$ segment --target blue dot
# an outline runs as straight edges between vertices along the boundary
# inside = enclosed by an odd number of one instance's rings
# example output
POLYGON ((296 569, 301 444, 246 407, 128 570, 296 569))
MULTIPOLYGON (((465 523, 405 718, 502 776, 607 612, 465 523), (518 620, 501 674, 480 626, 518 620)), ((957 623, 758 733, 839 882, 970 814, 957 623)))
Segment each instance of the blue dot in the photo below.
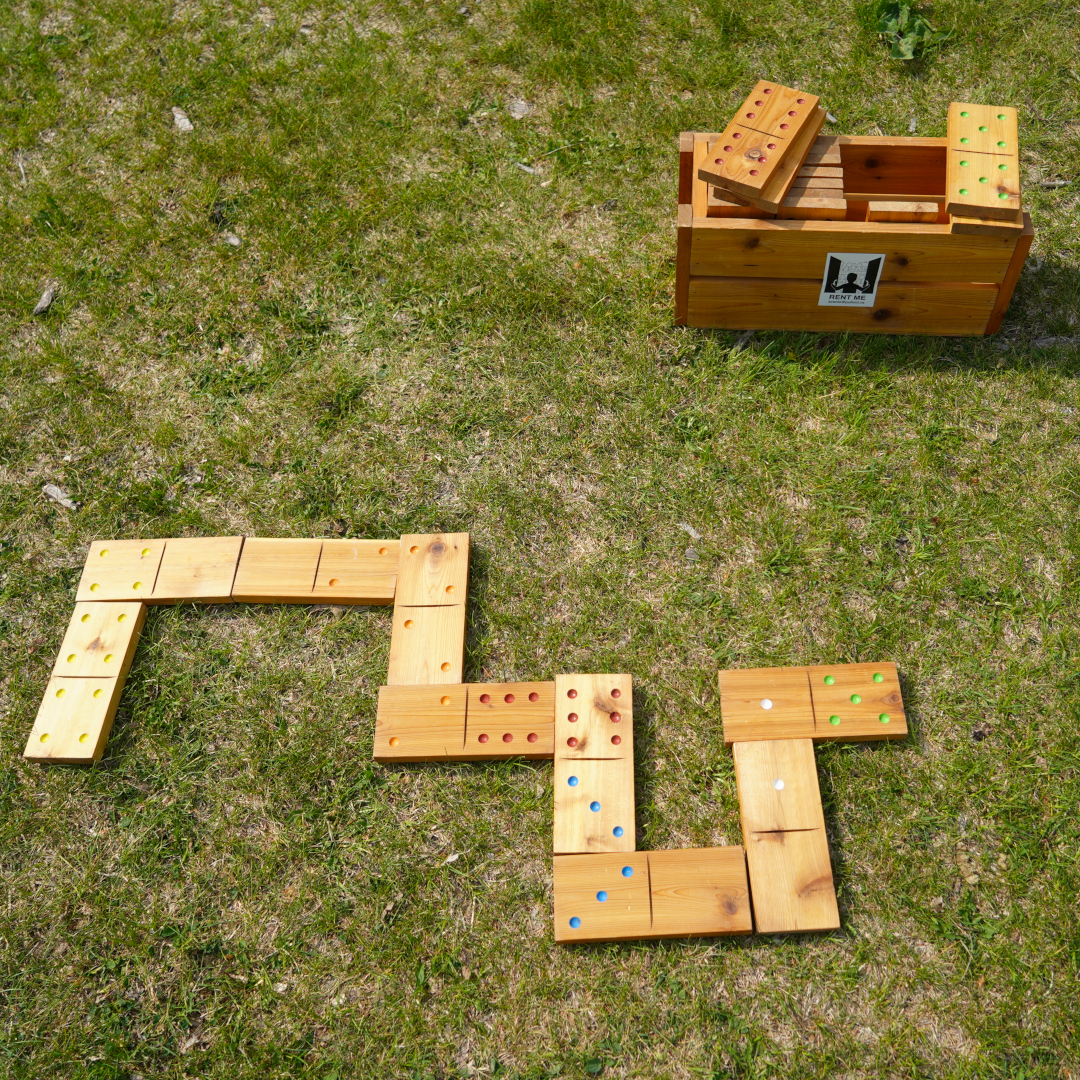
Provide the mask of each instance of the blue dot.
POLYGON ((579 917, 575 916, 570 919, 570 924, 571 928, 576 929, 580 927, 581 921, 579 917))
POLYGON ((590 805, 590 810, 594 812, 598 812, 601 808, 601 804, 597 801, 593 801, 590 805))
POLYGON ((576 776, 571 776, 568 780, 569 786, 574 787, 578 785, 579 781, 576 776))
POLYGON ((613 831, 613 835, 616 837, 622 837, 624 834, 624 829, 620 826, 616 826, 613 831))
POLYGON ((633 876, 633 868, 629 866, 625 866, 622 870, 622 876, 627 877, 627 878, 633 876))
POLYGON ((596 895, 597 900, 601 902, 605 902, 608 898, 606 891, 600 890, 596 895))

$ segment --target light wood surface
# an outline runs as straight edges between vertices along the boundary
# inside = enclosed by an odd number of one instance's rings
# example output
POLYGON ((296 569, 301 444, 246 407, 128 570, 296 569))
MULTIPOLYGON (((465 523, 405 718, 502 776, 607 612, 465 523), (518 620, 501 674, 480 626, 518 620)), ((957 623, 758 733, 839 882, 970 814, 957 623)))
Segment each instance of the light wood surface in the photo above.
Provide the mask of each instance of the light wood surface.
POLYGON ((556 676, 554 698, 556 754, 561 758, 624 759, 633 760, 633 726, 632 677, 627 674, 573 674, 556 676))
POLYGON ((693 218, 704 217, 707 212, 707 206, 708 192, 710 185, 698 175, 698 167, 708 154, 709 146, 707 135, 702 134, 696 134, 694 144, 694 167, 690 202, 693 209, 693 218))
POLYGON ((908 730, 896 665, 892 661, 838 665, 818 665, 807 668, 815 719, 815 739, 822 741, 862 741, 905 738, 908 730))
POLYGON ((34 761, 74 764, 88 764, 101 759, 113 723, 125 680, 121 678, 65 678, 51 677, 48 683, 24 751, 24 757, 34 761))
POLYGON ((744 837, 756 929, 758 933, 772 934, 831 930, 839 927, 840 923, 827 840, 824 830, 759 833, 744 837))
POLYGON ((745 834, 825 828, 814 750, 811 738, 799 739, 737 742, 732 746, 742 826, 745 834))
POLYGON ((830 251, 886 252, 881 281, 931 282, 1001 282, 1008 269, 1016 241, 992 236, 959 236, 950 233, 950 226, 881 222, 750 220, 714 218, 701 218, 694 221, 690 265, 691 278, 711 276, 733 278, 747 277, 813 279, 819 288, 830 251))
POLYGON ((839 184, 832 184, 828 186, 843 186, 843 168, 836 165, 827 165, 823 163, 809 163, 802 166, 799 170, 792 185, 797 187, 801 181, 812 180, 826 180, 839 181, 839 184))
POLYGON ((674 305, 674 325, 686 325, 689 282, 690 255, 692 240, 693 207, 689 204, 680 204, 678 210, 676 239, 676 271, 674 305))
POLYGON ((165 548, 151 598, 147 602, 154 604, 168 604, 193 601, 205 603, 232 603, 232 589, 244 540, 242 536, 225 537, 170 538, 165 541, 165 548))
POLYGON ((826 111, 819 107, 800 132, 792 142, 792 146, 761 191, 759 196, 751 200, 756 206, 774 213, 778 211, 794 179, 805 163, 805 159, 824 121, 826 111))
POLYGON ((256 603, 310 603, 322 545, 322 541, 317 539, 249 538, 245 540, 239 561, 232 591, 233 601, 256 603))
POLYGON ((806 669, 802 667, 780 667, 782 668, 720 670, 718 678, 724 741, 728 745, 738 741, 769 739, 799 739, 812 737, 814 733, 814 712, 806 669))
POLYGON ((947 168, 946 209, 950 214, 1016 221, 1021 213, 1020 178, 1017 157, 967 153, 950 149, 947 168))
POLYGON ((882 221, 936 223, 939 215, 939 207, 936 201, 881 201, 875 200, 868 203, 868 221, 882 221))
POLYGON ((95 541, 91 543, 76 595, 76 601, 144 600, 152 594, 166 542, 162 539, 95 541))
POLYGON ((446 685, 462 683, 465 630, 465 605, 460 604, 453 606, 409 607, 395 606, 393 616, 387 685, 446 685))
POLYGON ((692 202, 692 187, 694 172, 694 146, 695 136, 693 132, 681 132, 679 139, 679 154, 678 205, 692 202))
POLYGON ((468 532, 445 534, 405 534, 400 538, 399 563, 395 600, 396 606, 462 605, 466 602, 470 544, 468 532))
POLYGON ((818 135, 812 144, 805 160, 806 165, 816 164, 828 166, 837 166, 841 164, 841 154, 837 137, 830 135, 818 135))
POLYGON ((809 739, 784 741, 738 742, 732 747, 756 928, 761 933, 777 933, 831 929, 839 924, 813 747, 809 739))
POLYGON ((752 928, 744 850, 740 846, 633 853, 555 855, 553 862, 555 940, 560 943, 590 942, 670 937, 713 936, 750 933, 752 928))
POLYGON ((399 540, 323 540, 312 597, 314 603, 324 603, 385 605, 394 602, 399 558, 399 540))
POLYGON ((789 196, 798 192, 827 190, 841 192, 837 197, 842 197, 843 187, 842 177, 837 178, 826 176, 804 176, 800 175, 793 180, 789 192, 789 196))
MULTIPOLYGON (((1003 237, 1016 241, 1024 231, 1024 221, 1006 221, 956 215, 950 215, 951 233, 965 235, 981 235, 1003 237)), ((1021 215, 1022 219, 1027 215, 1021 215)))
POLYGON ((461 684, 454 686, 384 686, 380 688, 372 758, 379 761, 459 760, 466 758, 465 741, 467 703, 467 688, 461 684))
POLYGON ((553 858, 554 939, 560 943, 625 940, 650 937, 651 923, 648 859, 646 853, 629 853, 616 855, 581 854, 557 855, 553 858))
POLYGON ((1000 328, 1002 321, 1007 310, 1033 240, 1034 232, 1030 215, 1024 213, 1024 227, 1021 235, 1017 238, 1011 261, 1004 279, 1000 287, 996 301, 985 331, 988 334, 996 333, 1000 328))
POLYGON ((965 153, 979 153, 1017 158, 1019 153, 1018 140, 1018 115, 1015 107, 953 102, 949 108, 947 116, 947 139, 949 149, 965 153))
POLYGON ((553 849, 556 854, 621 851, 634 851, 636 843, 633 760, 628 758, 595 760, 569 759, 559 756, 557 739, 554 772, 554 812, 553 849))
POLYGON ((90 601, 76 604, 53 669, 53 675, 61 677, 125 678, 130 668, 146 617, 146 604, 139 602, 106 602, 90 601))
POLYGON ((878 192, 901 194, 920 198, 945 193, 946 139, 884 139, 876 144, 841 136, 838 140, 847 192, 865 192, 872 196, 878 192))
POLYGON ((951 335, 983 335, 998 295, 997 285, 884 282, 879 288, 874 308, 834 308, 818 306, 821 278, 807 281, 691 277, 688 298, 688 322, 689 326, 740 329, 810 330, 951 335))
POLYGON ((813 191, 806 194, 792 192, 785 198, 778 211, 778 218, 784 219, 815 220, 846 220, 847 202, 841 198, 829 198, 813 191))
POLYGON ((651 937, 710 936, 752 933, 752 923, 745 854, 741 846, 657 851, 647 853, 652 904, 651 937))
MULTIPOLYGON (((721 193, 721 189, 708 185, 708 193, 706 213, 708 217, 733 217, 754 219, 775 217, 774 213, 736 201, 729 193, 721 193)), ((687 236, 687 267, 689 252, 689 236, 687 236)))
POLYGON ((554 752, 554 682, 520 682, 496 684, 469 684, 465 747, 470 758, 479 760, 520 756, 528 758, 550 758, 554 752))

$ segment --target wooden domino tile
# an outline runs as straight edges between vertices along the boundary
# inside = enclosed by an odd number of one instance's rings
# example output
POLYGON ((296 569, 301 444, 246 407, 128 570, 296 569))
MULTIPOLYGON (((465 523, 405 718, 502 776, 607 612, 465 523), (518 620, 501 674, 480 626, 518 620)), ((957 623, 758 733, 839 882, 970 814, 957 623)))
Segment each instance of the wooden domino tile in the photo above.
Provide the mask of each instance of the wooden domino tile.
POLYGON ((868 207, 867 221, 914 222, 928 224, 937 223, 939 215, 939 207, 936 201, 869 201, 868 207))
POLYGON ((950 106, 947 123, 946 211, 963 217, 996 219, 1022 225, 1017 115, 1015 108, 954 102, 950 106))
POLYGON ((113 722, 125 680, 117 677, 101 678, 57 678, 50 678, 24 751, 24 757, 29 760, 66 764, 88 764, 101 759, 113 722))
POLYGON ((244 540, 242 536, 224 537, 172 538, 165 541, 165 548, 149 604, 169 604, 193 601, 205 603, 232 603, 232 589, 244 540))
POLYGON ((477 760, 519 756, 529 758, 551 758, 554 750, 554 701, 555 685, 552 681, 496 684, 469 684, 465 742, 468 758, 477 760))
POLYGON ((554 851, 558 854, 634 850, 636 844, 633 747, 632 680, 628 674, 557 675, 555 685, 554 851))
POLYGON ((468 532, 430 535, 408 534, 401 536, 395 600, 396 606, 433 606, 465 604, 467 593, 470 542, 468 532))
POLYGON ((815 717, 815 741, 864 741, 905 738, 908 732, 897 668, 893 662, 811 666, 807 669, 815 717))
POLYGON ((313 603, 312 593, 316 577, 323 541, 316 539, 246 538, 241 552, 232 590, 233 601, 255 603, 313 603))
POLYGON ((322 603, 386 605, 394 602, 398 568, 400 544, 398 540, 327 540, 323 543, 312 595, 313 602, 322 603))
POLYGON ((553 862, 555 940, 560 943, 590 942, 668 937, 713 936, 751 933, 752 926, 744 849, 737 847, 650 852, 556 855, 553 862))
POLYGON ((95 541, 91 543, 76 595, 76 601, 144 600, 152 594, 166 543, 164 539, 138 540, 95 541))
POLYGON ((815 734, 814 714, 807 671, 801 667, 723 670, 718 673, 724 741, 728 745, 740 741, 811 738, 815 734))
POLYGON ((835 929, 840 925, 812 743, 810 739, 734 743, 733 754, 756 929, 765 934, 835 929))
POLYGON ((146 604, 139 602, 91 602, 77 602, 53 669, 53 675, 59 677, 125 678, 129 670, 146 616, 146 604))
POLYGON ((373 758, 378 761, 460 760, 466 758, 465 743, 467 686, 461 684, 454 686, 385 686, 380 688, 374 741, 373 758))
POLYGON ((392 626, 387 685, 440 685, 461 683, 463 676, 465 627, 465 606, 459 604, 451 607, 403 607, 395 604, 392 626))
POLYGON ((950 150, 968 153, 979 153, 1009 157, 1018 157, 1018 115, 1015 107, 953 102, 950 106, 947 117, 947 143, 950 150))

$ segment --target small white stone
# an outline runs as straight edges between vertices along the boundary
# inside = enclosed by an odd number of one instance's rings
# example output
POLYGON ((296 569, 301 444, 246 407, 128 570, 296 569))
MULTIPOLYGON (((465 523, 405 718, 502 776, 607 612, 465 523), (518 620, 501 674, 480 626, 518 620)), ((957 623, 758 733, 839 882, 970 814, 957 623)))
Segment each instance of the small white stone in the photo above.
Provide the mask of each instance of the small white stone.
POLYGON ((177 129, 182 132, 189 132, 193 131, 193 125, 184 110, 174 106, 171 111, 174 117, 174 123, 177 129))
POLYGON ((773 706, 773 702, 769 699, 766 698, 761 701, 761 707, 765 710, 770 710, 773 706))
POLYGON ((773 781, 773 786, 775 790, 780 791, 784 789, 785 783, 783 779, 778 778, 773 781))

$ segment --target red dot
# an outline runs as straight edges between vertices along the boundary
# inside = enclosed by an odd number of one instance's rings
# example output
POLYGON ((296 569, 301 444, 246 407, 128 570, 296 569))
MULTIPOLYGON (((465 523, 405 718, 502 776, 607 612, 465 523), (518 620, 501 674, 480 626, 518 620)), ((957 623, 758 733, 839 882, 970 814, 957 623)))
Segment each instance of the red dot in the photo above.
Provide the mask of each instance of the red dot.
POLYGON ((538 734, 534 732, 528 734, 527 741, 531 743, 536 743, 538 740, 538 734))
POLYGON ((485 704, 490 702, 490 695, 486 693, 482 693, 480 697, 480 701, 485 704))
POLYGON ((741 138, 741 133, 735 132, 732 136, 733 139, 737 139, 741 138))
POLYGON ((746 116, 751 119, 755 118, 756 113, 752 112, 747 112, 746 116))
POLYGON ((793 110, 791 110, 788 115, 794 117, 798 115, 797 111, 793 110))
POLYGON ((620 745, 622 740, 621 741, 621 736, 617 735, 613 735, 610 740, 613 745, 620 745))
POLYGON ((478 737, 478 741, 483 744, 487 743, 489 740, 489 736, 486 734, 480 734, 478 737))
POLYGON ((723 159, 719 158, 717 158, 716 160, 715 158, 715 163, 719 165, 723 163, 723 159))
POLYGON ((515 695, 511 693, 507 693, 504 698, 505 703, 511 704, 515 701, 515 695))
POLYGON ((513 741, 513 734, 509 732, 503 734, 502 741, 505 743, 509 743, 513 741))
POLYGON ((619 723, 621 720, 621 714, 617 712, 612 712, 610 715, 611 722, 615 723, 619 723))
POLYGON ((755 169, 751 170, 750 169, 750 175, 753 176, 757 176, 759 171, 755 169))
POLYGON ((567 696, 572 699, 577 697, 577 689, 568 689, 567 696))
POLYGON ((621 695, 621 690, 618 688, 613 688, 611 691, 611 696, 618 699, 621 695))
POLYGON ((760 106, 764 104, 763 100, 759 100, 754 101, 756 106, 760 106))
POLYGON ((530 702, 537 702, 539 698, 539 694, 536 692, 531 692, 529 695, 530 702))
POLYGON ((576 722, 578 719, 578 714, 571 712, 568 716, 568 722, 576 722))
POLYGON ((783 123, 779 125, 781 130, 787 130, 789 126, 787 123, 783 123))
POLYGON ((572 748, 576 748, 578 744, 578 740, 574 737, 567 738, 567 745, 572 748))
POLYGON ((803 98, 797 98, 796 103, 801 105, 801 104, 805 103, 805 99, 803 98))
POLYGON ((767 144, 767 150, 772 150, 776 148, 776 144, 772 143, 767 144))
POLYGON ((767 94, 771 94, 773 92, 771 88, 767 88, 765 89, 764 89, 763 93, 767 94))

